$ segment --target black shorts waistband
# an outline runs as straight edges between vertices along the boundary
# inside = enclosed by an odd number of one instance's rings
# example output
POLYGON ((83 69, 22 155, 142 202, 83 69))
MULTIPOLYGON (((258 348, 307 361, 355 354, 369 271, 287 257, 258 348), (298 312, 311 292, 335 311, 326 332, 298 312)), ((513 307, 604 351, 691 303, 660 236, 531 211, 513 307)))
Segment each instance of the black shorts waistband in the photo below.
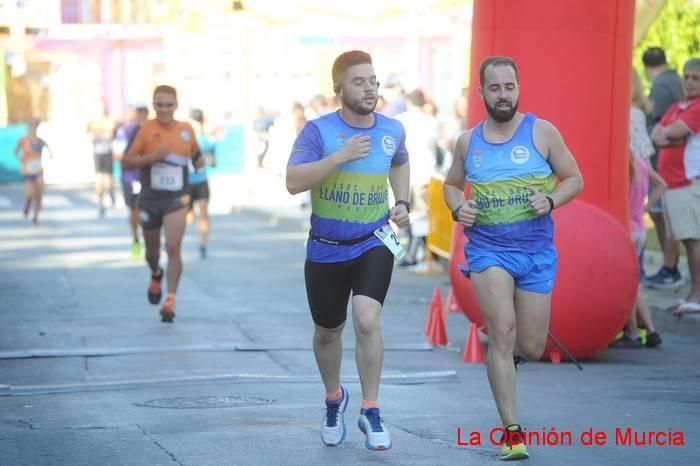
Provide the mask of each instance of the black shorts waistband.
POLYGON ((345 246, 358 244, 363 242, 374 236, 374 232, 370 232, 370 233, 363 236, 351 239, 345 240, 338 240, 325 238, 318 235, 311 229, 309 232, 309 238, 316 241, 326 244, 333 245, 341 245, 345 246))

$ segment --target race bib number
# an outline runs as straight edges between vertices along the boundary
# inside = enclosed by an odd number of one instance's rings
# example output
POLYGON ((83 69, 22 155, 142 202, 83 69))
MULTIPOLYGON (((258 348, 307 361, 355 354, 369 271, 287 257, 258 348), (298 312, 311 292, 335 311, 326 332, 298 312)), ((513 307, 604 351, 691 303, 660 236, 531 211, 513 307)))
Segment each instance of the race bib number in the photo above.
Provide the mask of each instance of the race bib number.
POLYGON ((29 160, 26 165, 26 170, 28 174, 33 175, 37 174, 42 171, 42 164, 41 160, 29 160))
POLYGON ((401 260, 404 256, 406 252, 393 229, 388 225, 388 224, 374 231, 375 236, 381 240, 389 249, 393 253, 397 260, 401 260))
POLYGON ((150 171, 151 179, 151 188, 155 190, 175 192, 183 190, 183 168, 163 163, 157 163, 152 166, 150 171))
POLYGON ((141 183, 138 181, 133 181, 132 184, 132 193, 136 195, 137 193, 138 195, 141 191, 141 183))

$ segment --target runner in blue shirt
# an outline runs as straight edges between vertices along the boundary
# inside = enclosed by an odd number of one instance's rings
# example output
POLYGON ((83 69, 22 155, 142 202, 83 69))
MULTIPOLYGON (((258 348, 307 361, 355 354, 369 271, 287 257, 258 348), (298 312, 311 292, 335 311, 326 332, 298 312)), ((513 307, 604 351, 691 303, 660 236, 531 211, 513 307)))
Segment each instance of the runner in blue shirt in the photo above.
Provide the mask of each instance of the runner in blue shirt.
POLYGON ((188 224, 194 223, 196 217, 195 212, 195 205, 197 206, 199 219, 198 231, 199 233, 199 250, 201 259, 205 259, 207 255, 208 237, 210 229, 210 218, 208 214, 208 209, 210 194, 207 166, 216 167, 215 150, 215 141, 204 132, 204 115, 201 109, 193 109, 190 113, 191 124, 195 131, 200 150, 204 160, 204 166, 201 168, 196 168, 190 164, 189 171, 189 188, 188 192, 190 197, 187 219, 188 224))
POLYGON ((472 282, 488 332, 487 374, 505 432, 501 455, 504 460, 523 459, 528 457, 521 427, 517 422, 515 410, 515 374, 518 363, 525 359, 538 360, 544 352, 548 331, 551 297, 557 265, 557 253, 553 243, 553 226, 550 211, 572 200, 583 189, 583 181, 575 160, 554 125, 533 115, 518 113, 519 84, 516 64, 508 57, 489 57, 480 64, 480 92, 488 114, 487 119, 461 135, 456 142, 453 162, 446 177, 444 188, 445 199, 454 219, 465 227, 464 231, 469 240, 464 247, 469 269, 467 273, 472 282), (465 202, 464 191, 465 181, 470 184, 471 198, 465 202))
POLYGON ((307 296, 315 328, 313 340, 314 353, 326 391, 326 411, 321 430, 322 443, 331 446, 338 445, 345 439, 346 431, 343 415, 348 403, 348 392, 340 383, 340 369, 342 350, 341 334, 346 320, 348 300, 352 294, 352 312, 356 341, 356 357, 363 398, 358 425, 366 437, 366 447, 375 450, 391 449, 391 438, 382 421, 377 401, 384 352, 380 321, 381 310, 390 283, 395 254, 402 254, 395 236, 388 223, 389 219, 401 229, 409 226, 409 168, 404 129, 398 121, 374 112, 377 102, 379 87, 369 54, 359 51, 350 51, 337 56, 332 69, 334 91, 343 103, 340 110, 308 122, 294 143, 287 170, 287 189, 293 194, 311 190, 312 215, 305 270, 307 296), (388 203, 388 183, 397 199, 396 205, 390 209, 388 203))

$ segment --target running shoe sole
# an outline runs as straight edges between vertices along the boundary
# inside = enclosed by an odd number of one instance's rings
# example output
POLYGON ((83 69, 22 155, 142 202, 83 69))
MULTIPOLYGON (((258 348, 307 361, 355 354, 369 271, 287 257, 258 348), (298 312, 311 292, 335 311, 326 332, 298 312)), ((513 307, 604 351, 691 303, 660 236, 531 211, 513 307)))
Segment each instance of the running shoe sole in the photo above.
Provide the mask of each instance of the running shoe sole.
POLYGON ((162 322, 168 323, 172 323, 175 316, 175 312, 173 310, 167 309, 160 309, 160 314, 162 318, 162 322))
POLYGON ((505 446, 502 449, 502 454, 500 455, 500 459, 506 461, 526 459, 530 457, 524 444, 519 444, 511 447, 505 446))
POLYGON ((643 282, 646 287, 654 289, 669 290, 674 290, 683 287, 685 283, 685 279, 681 276, 680 280, 675 280, 672 282, 667 283, 659 282, 652 281, 648 279, 643 282))
POLYGON ((380 445, 376 447, 372 447, 367 440, 366 440, 365 444, 366 448, 371 450, 378 451, 383 451, 388 450, 392 448, 392 444, 387 445, 389 446, 380 445))

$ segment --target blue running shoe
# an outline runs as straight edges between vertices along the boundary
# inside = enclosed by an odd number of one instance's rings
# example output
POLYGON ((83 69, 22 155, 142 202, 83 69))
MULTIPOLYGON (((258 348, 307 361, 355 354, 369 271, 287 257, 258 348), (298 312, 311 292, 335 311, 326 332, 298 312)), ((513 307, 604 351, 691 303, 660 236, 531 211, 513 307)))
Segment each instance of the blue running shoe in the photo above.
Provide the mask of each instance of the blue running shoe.
POLYGON ((346 434, 346 427, 344 421, 344 415, 349 399, 349 395, 342 385, 340 385, 341 392, 341 396, 339 400, 335 401, 326 400, 326 410, 321 429, 321 436, 323 443, 327 446, 336 446, 340 444, 345 440, 346 434))
POLYGON ((651 288, 660 289, 676 289, 683 286, 684 280, 677 268, 671 269, 663 265, 662 268, 654 275, 650 277, 646 277, 644 281, 645 285, 651 288))
POLYGON ((366 441, 365 445, 368 449, 375 450, 387 450, 391 448, 392 444, 390 434, 385 428, 381 417, 379 408, 371 408, 367 409, 361 409, 361 413, 358 422, 358 426, 362 432, 366 435, 366 441))

